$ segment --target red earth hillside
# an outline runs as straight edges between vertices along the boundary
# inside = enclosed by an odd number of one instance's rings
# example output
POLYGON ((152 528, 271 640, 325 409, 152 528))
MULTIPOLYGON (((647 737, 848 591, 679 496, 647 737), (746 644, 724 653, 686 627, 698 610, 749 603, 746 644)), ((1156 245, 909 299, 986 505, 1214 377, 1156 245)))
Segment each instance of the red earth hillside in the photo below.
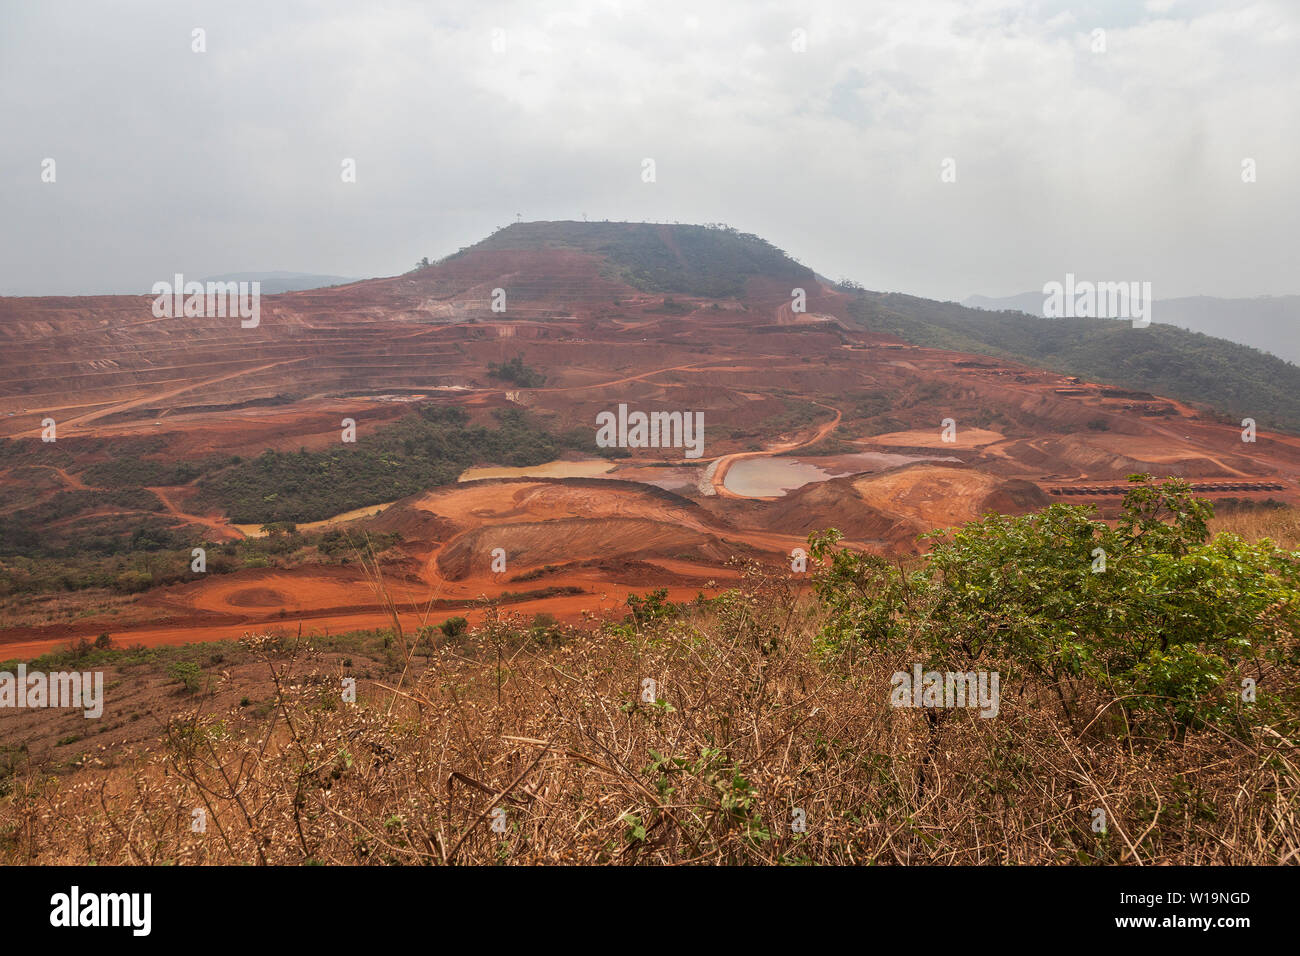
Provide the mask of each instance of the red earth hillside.
MULTIPOLYGON (((851 297, 766 246, 728 244, 678 228, 616 224, 522 224, 434 266, 401 276, 262 298, 257 328, 242 328, 238 317, 154 317, 151 296, 0 298, 0 435, 12 440, 0 465, 1 517, 96 491, 94 466, 133 455, 159 464, 337 447, 344 417, 368 435, 428 404, 462 407, 476 423, 489 423, 494 409, 521 408, 552 432, 595 432, 597 414, 619 408, 702 413, 706 436, 698 459, 679 448, 640 448, 613 460, 572 454, 544 469, 482 474, 391 501, 378 497, 319 527, 401 536, 384 556, 385 581, 409 627, 476 610, 480 597, 502 596, 509 607, 573 620, 585 612, 619 615, 626 594, 663 586, 676 601, 714 593, 737 578, 736 558, 786 563, 810 532, 835 525, 859 546, 894 553, 915 552, 917 533, 973 519, 988 510, 1024 512, 1057 500, 1092 503, 1112 514, 1130 472, 1185 477, 1211 498, 1299 500, 1300 438, 1264 433, 1247 445, 1239 431, 1169 398, 1134 399, 1123 391, 981 356, 913 346, 863 328, 850 317, 851 297), (489 367, 517 357, 545 381, 522 385, 493 377, 489 367), (46 417, 57 422, 57 443, 40 440, 46 417), (507 554, 508 571, 492 568, 496 548, 507 554), (796 287, 806 294, 802 312, 791 304, 796 287), (504 292, 504 311, 493 311, 494 289, 504 292)), ((305 564, 191 576, 96 605, 13 599, 0 618, 0 657, 20 656, 107 631, 124 644, 217 639, 271 626, 338 629, 389 625, 385 605, 357 564, 305 564)), ((261 533, 204 504, 197 480, 145 485, 127 504, 97 504, 51 521, 54 532, 87 521, 156 519, 212 545, 261 533)))

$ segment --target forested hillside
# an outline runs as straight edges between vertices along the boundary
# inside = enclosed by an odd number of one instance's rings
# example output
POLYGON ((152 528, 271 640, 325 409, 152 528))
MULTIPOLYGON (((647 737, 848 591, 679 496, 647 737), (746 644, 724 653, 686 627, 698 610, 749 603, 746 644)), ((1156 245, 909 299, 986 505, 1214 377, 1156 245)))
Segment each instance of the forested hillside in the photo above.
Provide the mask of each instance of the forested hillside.
POLYGON ((1099 318, 1044 319, 1019 312, 994 312, 893 293, 863 292, 850 310, 867 329, 893 334, 915 344, 1009 358, 1079 376, 1094 381, 1157 393, 1209 408, 1230 419, 1254 418, 1259 427, 1300 432, 1300 367, 1256 349, 1156 322, 1145 328, 1134 328, 1131 321, 1099 318))

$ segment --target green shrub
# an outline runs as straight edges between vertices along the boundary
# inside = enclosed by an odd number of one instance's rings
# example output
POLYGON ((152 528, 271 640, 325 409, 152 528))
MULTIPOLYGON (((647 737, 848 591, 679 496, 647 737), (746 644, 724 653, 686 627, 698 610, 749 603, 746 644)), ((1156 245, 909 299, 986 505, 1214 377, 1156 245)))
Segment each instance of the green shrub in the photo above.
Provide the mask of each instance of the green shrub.
POLYGON ((459 638, 468 632, 469 626, 468 620, 462 616, 453 616, 444 621, 440 626, 440 628, 444 636, 450 639, 459 638))
POLYGON ((518 355, 503 363, 489 363, 488 372, 490 377, 500 379, 522 387, 539 387, 545 383, 546 379, 544 375, 523 363, 522 357, 518 355))
POLYGON ((202 685, 203 679, 203 672, 199 665, 191 661, 176 661, 169 666, 168 673, 173 681, 182 685, 187 693, 193 694, 198 692, 202 685))
POLYGON ((916 570, 901 569, 881 558, 837 548, 838 531, 810 535, 810 554, 827 564, 815 576, 815 590, 831 614, 820 635, 828 653, 851 654, 862 645, 891 651, 945 671, 997 665, 1037 678, 1052 687, 1068 715, 1093 717, 1082 704, 1086 699, 1122 714, 1131 725, 1166 726, 1177 733, 1189 726, 1243 727, 1265 719, 1296 719, 1296 635, 1300 630, 1300 553, 1281 550, 1267 539, 1251 544, 1230 533, 1208 540, 1209 501, 1194 498, 1187 483, 1176 479, 1154 487, 1146 475, 1135 475, 1115 527, 1094 519, 1092 507, 1055 504, 1038 513, 1013 518, 992 513, 953 532, 929 535, 937 543, 916 570), (1259 680, 1258 701, 1243 701, 1242 679, 1257 678, 1271 667, 1272 680, 1259 680), (1097 570, 1099 550, 1104 551, 1104 570, 1097 570))
POLYGON ((151 574, 137 570, 128 570, 120 573, 114 582, 116 589, 128 593, 136 593, 146 590, 153 585, 153 578, 151 574))

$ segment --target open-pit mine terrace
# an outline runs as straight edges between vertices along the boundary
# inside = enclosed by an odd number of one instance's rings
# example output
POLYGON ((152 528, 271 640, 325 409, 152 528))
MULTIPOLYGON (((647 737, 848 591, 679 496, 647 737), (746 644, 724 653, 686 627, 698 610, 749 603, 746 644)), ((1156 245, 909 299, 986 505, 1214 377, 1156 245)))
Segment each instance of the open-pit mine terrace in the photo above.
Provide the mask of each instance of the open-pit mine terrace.
MULTIPOLYGON (((1087 502, 1112 513, 1130 472, 1187 478, 1209 496, 1299 501, 1300 437, 1261 432, 1254 443, 1242 442, 1239 428, 1186 405, 977 356, 917 347, 861 330, 848 316, 848 295, 809 279, 807 313, 790 311, 790 282, 750 278, 743 294, 719 298, 644 293, 612 276, 599 258, 566 248, 479 250, 415 274, 262 298, 260 326, 242 329, 238 318, 152 317, 150 296, 0 299, 0 434, 34 448, 41 443, 42 419, 54 418, 67 460, 33 469, 0 461, 1 513, 86 487, 84 468, 114 456, 114 440, 157 435, 160 462, 336 446, 343 417, 355 419, 360 434, 392 423, 419 401, 459 406, 486 424, 493 409, 523 407, 553 430, 594 429, 597 413, 618 407, 702 411, 706 434, 703 458, 688 461, 675 449, 638 449, 632 456, 454 483, 316 524, 402 534, 384 575, 407 627, 480 612, 477 600, 513 592, 505 608, 565 619, 622 614, 625 595, 665 586, 675 601, 717 592, 737 580, 736 558, 784 564, 812 531, 834 526, 860 547, 893 553, 914 552, 919 532, 976 518, 987 510, 1021 513, 1057 500, 1087 502), (492 378, 487 368, 517 356, 547 379, 531 389, 492 378), (488 555, 499 546, 509 554, 509 573, 493 572, 488 555), (490 311, 495 287, 508 293, 505 313, 490 311), (956 421, 955 441, 941 436, 943 419, 956 421), (545 588, 548 595, 520 600, 518 593, 545 588)), ((0 620, 0 657, 24 656, 106 630, 121 644, 181 643, 279 627, 333 630, 389 626, 382 600, 355 564, 242 570, 154 588, 107 611, 0 620)), ((257 532, 197 506, 193 484, 150 488, 170 521, 214 543, 257 532)))

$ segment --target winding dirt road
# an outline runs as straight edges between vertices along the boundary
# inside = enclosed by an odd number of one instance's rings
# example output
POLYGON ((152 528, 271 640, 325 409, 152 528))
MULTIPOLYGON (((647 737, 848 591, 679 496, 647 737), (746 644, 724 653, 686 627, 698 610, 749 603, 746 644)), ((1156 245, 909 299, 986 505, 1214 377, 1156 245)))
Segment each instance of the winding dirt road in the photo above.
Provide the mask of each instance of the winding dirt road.
POLYGON ((146 490, 154 494, 164 506, 168 514, 189 523, 204 526, 218 535, 217 540, 237 540, 246 537, 242 531, 222 519, 214 519, 181 511, 162 487, 147 487, 146 490))

